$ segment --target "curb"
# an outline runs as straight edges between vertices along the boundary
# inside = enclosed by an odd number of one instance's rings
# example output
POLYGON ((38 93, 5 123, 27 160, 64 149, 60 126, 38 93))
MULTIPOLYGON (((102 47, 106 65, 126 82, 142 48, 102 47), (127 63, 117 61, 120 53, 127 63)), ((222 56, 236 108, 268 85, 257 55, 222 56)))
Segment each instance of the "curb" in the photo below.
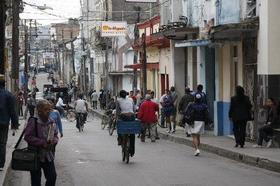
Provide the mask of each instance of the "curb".
MULTIPOLYGON (((263 158, 259 157, 252 156, 245 154, 225 149, 215 146, 203 143, 201 143, 200 149, 223 157, 237 161, 243 163, 272 171, 280 173, 280 162, 278 162, 263 158)), ((192 147, 192 141, 188 139, 181 137, 174 136, 170 134, 166 134, 160 131, 159 132, 159 136, 163 139, 171 141, 179 144, 183 144, 192 147)))
MULTIPOLYGON (((252 156, 245 154, 233 151, 204 143, 201 143, 201 150, 202 150, 230 159, 246 164, 257 167, 276 172, 280 173, 280 162, 278 162, 264 158, 260 157, 252 156)), ((178 137, 171 134, 167 134, 162 132, 158 130, 158 133, 161 139, 163 139, 171 141, 180 144, 186 145, 192 147, 192 140, 182 137, 178 137)), ((95 110, 91 110, 91 112, 95 114, 97 117, 102 118, 103 114, 100 112, 95 110)))

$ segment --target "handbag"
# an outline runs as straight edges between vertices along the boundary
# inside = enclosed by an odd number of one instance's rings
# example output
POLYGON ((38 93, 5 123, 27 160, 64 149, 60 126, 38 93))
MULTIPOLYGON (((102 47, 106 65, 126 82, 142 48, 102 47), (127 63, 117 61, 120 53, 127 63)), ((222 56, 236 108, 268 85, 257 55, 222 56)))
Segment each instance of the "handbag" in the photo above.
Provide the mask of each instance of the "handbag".
MULTIPOLYGON (((39 170, 40 167, 39 162, 39 155, 38 148, 34 147, 31 148, 29 147, 21 149, 17 149, 23 137, 25 130, 26 129, 24 129, 15 147, 15 149, 12 154, 12 157, 11 166, 13 170, 26 171, 34 171, 39 170)), ((37 118, 33 118, 35 119, 35 136, 38 137, 38 135, 37 118)))

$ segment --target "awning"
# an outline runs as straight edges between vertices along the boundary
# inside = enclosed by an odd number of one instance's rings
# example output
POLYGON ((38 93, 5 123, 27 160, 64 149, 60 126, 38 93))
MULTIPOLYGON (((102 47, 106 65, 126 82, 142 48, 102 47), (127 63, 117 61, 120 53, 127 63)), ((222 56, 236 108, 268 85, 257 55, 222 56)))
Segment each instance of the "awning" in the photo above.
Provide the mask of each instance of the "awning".
POLYGON ((206 46, 210 44, 212 42, 209 40, 184 40, 186 41, 177 42, 175 43, 175 47, 179 48, 180 47, 193 47, 206 46))
POLYGON ((215 26, 210 29, 210 38, 212 41, 223 40, 240 40, 245 37, 255 37, 257 36, 257 32, 259 28, 259 19, 257 18, 253 18, 255 19, 250 19, 242 22, 240 23, 236 23, 221 25, 215 26))
POLYGON ((199 33, 199 28, 197 27, 184 27, 182 28, 172 28, 162 31, 163 35, 167 38, 173 40, 182 40, 186 39, 188 34, 195 34, 199 33))
POLYGON ((109 75, 112 76, 128 75, 133 75, 133 71, 129 70, 131 71, 117 71, 109 72, 109 75))
MULTIPOLYGON (((143 68, 143 64, 141 63, 135 63, 137 64, 125 65, 124 68, 138 69, 142 69, 143 68)), ((147 69, 159 69, 159 63, 147 63, 147 69)))

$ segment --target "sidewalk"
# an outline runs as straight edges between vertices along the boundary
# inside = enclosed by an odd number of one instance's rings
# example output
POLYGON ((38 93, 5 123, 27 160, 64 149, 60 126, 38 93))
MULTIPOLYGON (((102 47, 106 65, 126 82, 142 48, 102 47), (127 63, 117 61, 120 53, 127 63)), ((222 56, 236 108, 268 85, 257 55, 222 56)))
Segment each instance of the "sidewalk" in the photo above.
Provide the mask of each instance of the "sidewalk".
MULTIPOLYGON (((242 148, 234 148, 235 142, 232 138, 225 136, 209 136, 206 135, 201 137, 201 150, 216 154, 233 160, 254 166, 258 167, 277 172, 280 172, 280 148, 253 148, 253 143, 246 142, 245 148, 241 149, 242 148)), ((192 137, 186 137, 185 133, 183 128, 179 127, 178 126, 175 134, 170 134, 166 132, 166 129, 158 127, 158 132, 161 139, 169 140, 179 144, 183 144, 188 146, 192 146, 192 137)), ((99 110, 93 110, 96 116, 100 117, 103 115, 103 111, 99 110)))
POLYGON ((6 162, 3 171, 0 172, 0 186, 5 185, 6 180, 7 176, 9 173, 10 166, 12 155, 12 153, 14 149, 14 147, 22 132, 22 128, 23 130, 25 120, 21 119, 23 120, 18 121, 20 122, 20 126, 15 135, 16 136, 12 136, 12 130, 9 130, 7 146, 6 147, 6 162))

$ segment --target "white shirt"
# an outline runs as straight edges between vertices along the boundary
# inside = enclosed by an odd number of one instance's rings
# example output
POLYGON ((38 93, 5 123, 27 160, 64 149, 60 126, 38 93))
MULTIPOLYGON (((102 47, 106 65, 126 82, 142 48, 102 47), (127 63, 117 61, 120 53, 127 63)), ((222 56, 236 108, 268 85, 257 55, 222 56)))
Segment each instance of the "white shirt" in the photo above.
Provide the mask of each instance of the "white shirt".
POLYGON ((127 99, 121 98, 119 99, 118 100, 119 106, 122 114, 123 113, 134 113, 134 108, 135 110, 134 105, 132 99, 127 99))
POLYGON ((62 107, 66 105, 64 104, 62 98, 60 96, 56 105, 56 107, 62 107))
POLYGON ((75 106, 75 111, 78 113, 86 113, 87 111, 86 103, 85 100, 80 99, 76 101, 75 106))
POLYGON ((93 92, 91 96, 92 100, 93 101, 97 101, 98 100, 98 96, 97 92, 93 92))

